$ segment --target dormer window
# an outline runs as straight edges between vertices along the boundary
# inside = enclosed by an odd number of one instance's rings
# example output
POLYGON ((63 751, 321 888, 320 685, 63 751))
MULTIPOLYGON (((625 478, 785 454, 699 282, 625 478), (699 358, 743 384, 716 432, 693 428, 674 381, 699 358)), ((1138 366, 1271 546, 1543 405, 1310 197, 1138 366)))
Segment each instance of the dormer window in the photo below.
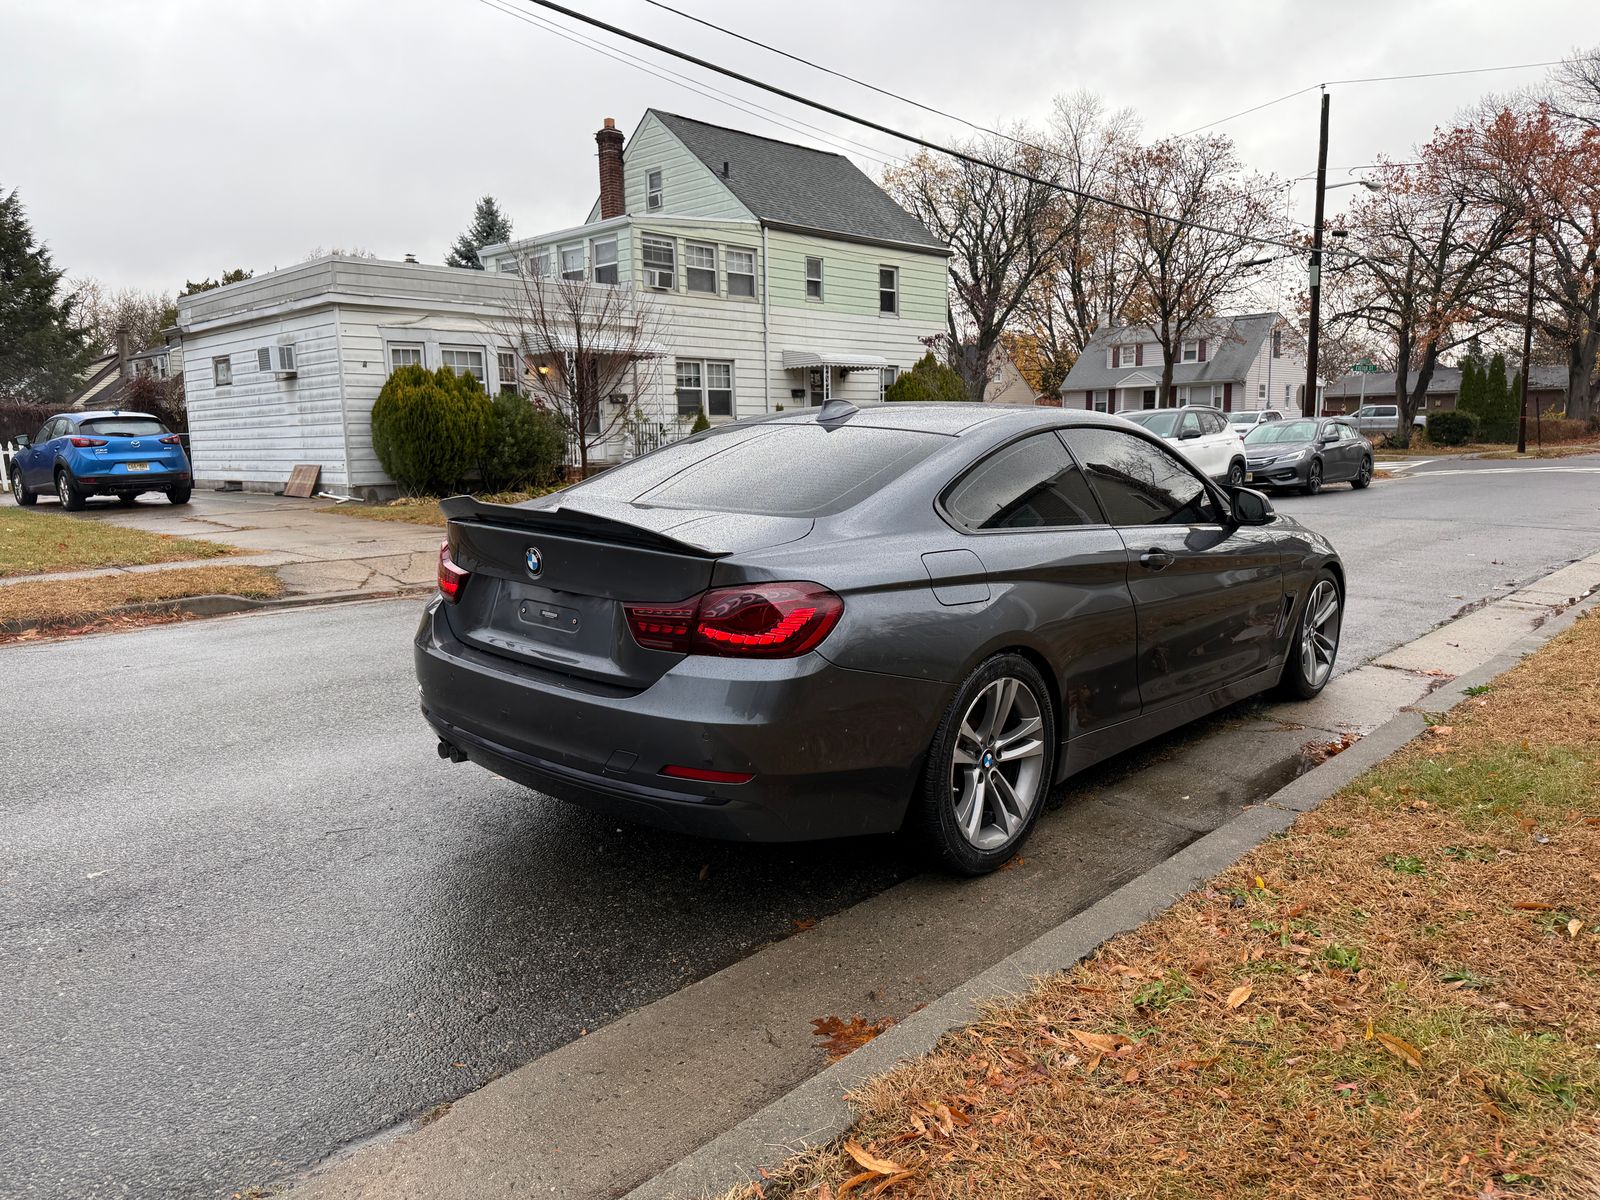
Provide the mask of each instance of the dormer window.
POLYGON ((1116 368, 1134 367, 1138 362, 1138 346, 1131 344, 1122 344, 1112 348, 1112 356, 1111 367, 1116 368))
POLYGON ((646 207, 648 211, 656 211, 662 209, 664 200, 663 183, 663 170, 658 169, 647 172, 647 186, 646 207))
POLYGON ((1195 341, 1187 341, 1182 344, 1180 361, 1185 363, 1196 362, 1199 360, 1199 343, 1195 341))

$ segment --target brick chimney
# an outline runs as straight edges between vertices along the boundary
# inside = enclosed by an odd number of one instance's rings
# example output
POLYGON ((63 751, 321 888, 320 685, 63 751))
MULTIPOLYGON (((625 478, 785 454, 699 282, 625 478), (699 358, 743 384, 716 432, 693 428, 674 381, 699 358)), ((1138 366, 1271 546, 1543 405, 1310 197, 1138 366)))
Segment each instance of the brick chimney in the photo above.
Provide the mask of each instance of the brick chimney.
POLYGON ((614 119, 607 117, 595 137, 599 148, 600 216, 602 220, 623 215, 625 208, 623 157, 624 136, 615 126, 614 119))

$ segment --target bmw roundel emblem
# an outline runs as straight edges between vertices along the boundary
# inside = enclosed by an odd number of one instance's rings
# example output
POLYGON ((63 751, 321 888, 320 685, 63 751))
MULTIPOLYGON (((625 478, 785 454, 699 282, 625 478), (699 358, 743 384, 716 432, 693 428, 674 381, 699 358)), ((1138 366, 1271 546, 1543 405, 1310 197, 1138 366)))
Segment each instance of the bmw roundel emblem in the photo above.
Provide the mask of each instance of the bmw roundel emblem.
POLYGON ((528 546, 525 553, 525 559, 528 572, 533 576, 539 576, 542 570, 542 555, 538 547, 528 546))

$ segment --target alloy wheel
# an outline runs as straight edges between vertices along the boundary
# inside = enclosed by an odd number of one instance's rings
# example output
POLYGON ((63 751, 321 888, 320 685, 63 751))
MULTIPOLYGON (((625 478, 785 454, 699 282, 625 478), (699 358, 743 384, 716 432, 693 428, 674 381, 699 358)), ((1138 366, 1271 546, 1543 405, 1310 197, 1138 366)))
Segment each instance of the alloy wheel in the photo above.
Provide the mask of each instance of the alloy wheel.
POLYGON ((985 687, 972 701, 962 719, 952 754, 951 795, 957 825, 967 841, 980 850, 993 850, 1009 841, 1024 828, 1043 791, 1044 725, 1040 699, 1025 681, 1006 675, 985 687))
POLYGON ((1336 586, 1330 580, 1324 579, 1317 583, 1308 599, 1303 620, 1300 650, 1300 665, 1305 681, 1314 688, 1320 688, 1331 674, 1336 656, 1340 635, 1341 620, 1339 596, 1336 586))
POLYGON ((1230 465, 1228 476, 1228 485, 1235 487, 1240 486, 1244 483, 1245 475, 1245 469, 1243 465, 1236 461, 1230 465))
POLYGON ((71 499, 68 480, 65 471, 58 473, 56 480, 56 487, 58 499, 64 507, 70 505, 71 499))
POLYGON ((13 466, 11 477, 11 490, 16 501, 19 506, 23 504, 24 500, 23 485, 17 468, 13 466))
POLYGON ((1320 462, 1313 462, 1308 469, 1306 489, 1309 494, 1316 494, 1320 492, 1322 486, 1323 470, 1320 462))

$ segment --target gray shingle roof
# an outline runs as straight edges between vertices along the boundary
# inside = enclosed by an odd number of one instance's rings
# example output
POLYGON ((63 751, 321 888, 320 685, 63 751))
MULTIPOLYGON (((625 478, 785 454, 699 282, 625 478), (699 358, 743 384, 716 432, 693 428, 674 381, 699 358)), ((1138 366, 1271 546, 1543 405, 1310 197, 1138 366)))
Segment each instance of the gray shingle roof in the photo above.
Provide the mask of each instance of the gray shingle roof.
MULTIPOLYGON (((1243 382, 1262 345, 1280 315, 1275 313, 1258 313, 1216 319, 1197 328, 1191 340, 1207 339, 1207 361, 1200 363, 1176 363, 1173 368, 1174 384, 1243 382)), ((1091 338, 1061 386, 1062 393, 1122 387, 1134 376, 1142 374, 1160 380, 1160 365, 1108 367, 1108 348, 1114 344, 1153 343, 1154 333, 1144 326, 1114 326, 1101 329, 1091 338)))
POLYGON ((844 156, 771 139, 653 109, 654 116, 720 179, 724 162, 729 164, 729 175, 721 181, 763 223, 834 233, 875 242, 907 243, 943 251, 947 247, 844 156))
MULTIPOLYGON (((1325 396, 1332 398, 1358 398, 1364 394, 1370 401, 1392 400, 1395 390, 1396 372, 1375 372, 1364 375, 1357 373, 1347 374, 1326 389, 1325 396)), ((1539 391, 1554 390, 1565 391, 1568 381, 1565 367, 1535 364, 1530 379, 1530 389, 1539 391)), ((1461 371, 1458 367, 1438 366, 1429 381, 1428 395, 1453 394, 1459 392, 1461 371)), ((1514 380, 1517 365, 1508 363, 1508 379, 1514 380)), ((1414 388, 1416 375, 1413 371, 1408 385, 1414 388)))

